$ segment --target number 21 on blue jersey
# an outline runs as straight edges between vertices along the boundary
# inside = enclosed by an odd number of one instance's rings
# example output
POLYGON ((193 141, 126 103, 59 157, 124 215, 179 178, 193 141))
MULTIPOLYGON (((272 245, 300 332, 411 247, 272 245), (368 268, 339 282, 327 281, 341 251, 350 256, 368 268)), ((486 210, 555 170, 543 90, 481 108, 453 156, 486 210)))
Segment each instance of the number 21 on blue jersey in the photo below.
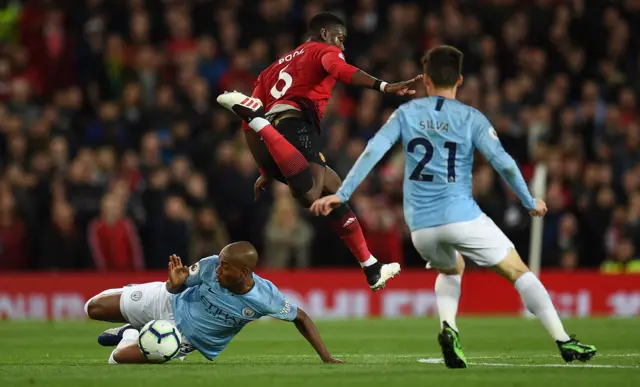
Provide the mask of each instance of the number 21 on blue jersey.
MULTIPOLYGON (((434 146, 426 137, 416 137, 409 141, 407 145, 407 152, 414 153, 417 147, 423 147, 425 152, 423 157, 418 163, 410 175, 411 180, 426 182, 432 182, 434 179, 434 175, 422 173, 426 165, 430 162, 433 157, 434 151, 434 146)), ((447 182, 451 183, 455 183, 456 179, 455 164, 457 145, 455 142, 446 141, 443 146, 448 150, 447 167, 447 182)))

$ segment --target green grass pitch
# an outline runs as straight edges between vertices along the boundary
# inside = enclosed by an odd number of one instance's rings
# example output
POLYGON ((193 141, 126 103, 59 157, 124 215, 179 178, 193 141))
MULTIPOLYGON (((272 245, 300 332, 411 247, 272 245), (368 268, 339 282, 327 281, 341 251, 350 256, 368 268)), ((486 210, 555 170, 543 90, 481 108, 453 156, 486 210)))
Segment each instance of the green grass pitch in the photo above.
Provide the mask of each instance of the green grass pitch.
POLYGON ((580 339, 598 347, 599 353, 590 363, 564 366, 556 347, 536 320, 516 318, 465 318, 459 320, 462 342, 472 367, 465 370, 448 370, 442 364, 419 363, 419 358, 435 363, 441 359, 436 339, 438 323, 431 319, 322 321, 318 326, 331 352, 337 357, 350 363, 343 365, 323 365, 292 324, 270 321, 254 323, 247 326, 214 362, 209 362, 195 352, 184 363, 177 360, 161 365, 111 366, 106 363, 110 350, 97 345, 96 336, 110 324, 84 322, 68 323, 0 322, 0 386, 97 387, 252 386, 323 386, 465 386, 545 386, 640 386, 640 319, 588 319, 567 321, 568 330, 578 334, 580 339))

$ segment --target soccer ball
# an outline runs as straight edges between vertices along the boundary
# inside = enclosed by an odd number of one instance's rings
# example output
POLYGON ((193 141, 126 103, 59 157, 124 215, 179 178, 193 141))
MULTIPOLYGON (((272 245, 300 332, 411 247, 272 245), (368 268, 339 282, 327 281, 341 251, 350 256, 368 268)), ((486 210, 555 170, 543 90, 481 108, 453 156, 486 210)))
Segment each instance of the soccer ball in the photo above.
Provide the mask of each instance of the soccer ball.
POLYGON ((179 353, 182 342, 182 337, 176 326, 171 322, 164 320, 153 320, 145 325, 141 330, 139 336, 139 346, 147 361, 154 363, 163 363, 172 359, 179 353))

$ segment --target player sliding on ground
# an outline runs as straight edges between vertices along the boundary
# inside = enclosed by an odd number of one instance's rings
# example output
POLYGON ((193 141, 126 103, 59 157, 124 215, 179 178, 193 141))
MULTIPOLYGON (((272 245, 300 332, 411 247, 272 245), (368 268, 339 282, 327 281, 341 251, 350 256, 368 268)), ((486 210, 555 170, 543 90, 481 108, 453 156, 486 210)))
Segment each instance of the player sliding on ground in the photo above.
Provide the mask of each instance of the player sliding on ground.
MULTIPOLYGON (((321 152, 320 123, 326 106, 336 81, 398 95, 414 94, 413 86, 422 76, 403 82, 390 84, 377 79, 346 63, 343 52, 347 32, 344 22, 333 14, 321 13, 312 18, 309 25, 310 39, 274 63, 260 74, 251 98, 239 92, 230 92, 219 96, 217 102, 244 120, 243 126, 247 143, 262 174, 254 186, 256 200, 261 189, 267 186, 273 179, 288 184, 294 197, 306 208, 322 196, 335 193, 341 182, 337 174, 326 166, 325 159, 321 152)), ((330 224, 362 266, 370 287, 375 291, 384 288, 386 281, 401 272, 398 263, 382 265, 370 254, 358 220, 345 201, 333 211, 329 217, 330 224)))
POLYGON ((325 346, 314 323, 304 311, 289 302, 273 283, 252 273, 258 261, 257 251, 249 242, 237 242, 224 247, 219 255, 205 258, 188 268, 183 265, 179 257, 171 255, 169 266, 169 278, 166 282, 155 282, 107 290, 89 300, 85 306, 85 311, 90 318, 101 321, 127 323, 124 327, 109 329, 98 337, 99 344, 106 346, 116 346, 109 359, 110 364, 133 363, 145 363, 146 359, 138 345, 138 330, 152 320, 167 320, 175 323, 182 335, 183 341, 178 358, 182 359, 196 348, 209 360, 213 360, 246 324, 265 316, 292 322, 313 347, 325 363, 343 363, 331 357, 325 346))
POLYGON ((564 360, 568 362, 575 360, 587 361, 596 354, 595 346, 582 344, 567 334, 545 287, 523 262, 511 242, 489 217, 482 212, 472 196, 472 169, 474 148, 480 151, 515 192, 532 216, 544 216, 547 211, 545 203, 532 197, 515 162, 504 150, 493 127, 482 113, 455 100, 457 88, 462 82, 462 53, 451 46, 440 46, 429 51, 423 60, 425 84, 429 97, 412 101, 401 106, 391 115, 388 121, 370 141, 336 194, 319 199, 311 206, 314 213, 327 215, 347 201, 360 183, 383 156, 397 141, 401 140, 406 158, 404 185, 404 214, 411 231, 413 244, 428 264, 439 272, 435 285, 435 291, 442 330, 438 337, 446 366, 450 368, 465 368, 467 364, 459 339, 456 316, 461 290, 461 278, 464 268, 463 255, 481 266, 488 267, 514 284, 528 310, 538 317, 557 344, 564 360))

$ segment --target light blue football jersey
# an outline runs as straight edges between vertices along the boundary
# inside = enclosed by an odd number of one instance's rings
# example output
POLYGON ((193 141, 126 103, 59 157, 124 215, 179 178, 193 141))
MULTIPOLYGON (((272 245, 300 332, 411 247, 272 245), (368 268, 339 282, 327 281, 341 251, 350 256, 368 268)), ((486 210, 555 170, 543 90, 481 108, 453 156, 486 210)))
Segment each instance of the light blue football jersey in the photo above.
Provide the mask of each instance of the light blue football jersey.
POLYGON ((293 321, 297 316, 297 307, 289 302, 273 283, 253 273, 255 285, 249 292, 243 295, 236 295, 220 286, 216 278, 215 271, 219 263, 219 256, 211 256, 201 260, 190 268, 190 274, 186 284, 187 289, 173 297, 173 309, 175 322, 180 331, 196 349, 200 351, 207 359, 212 360, 222 351, 236 334, 248 323, 264 316, 268 316, 285 321, 293 321))
POLYGON ((493 127, 484 115, 475 109, 455 100, 435 96, 414 100, 402 105, 392 114, 387 122, 369 142, 365 150, 352 168, 337 194, 343 202, 347 201, 358 186, 375 165, 399 139, 403 146, 406 162, 403 190, 405 220, 412 231, 423 228, 476 219, 482 212, 472 196, 472 173, 474 149, 478 149, 509 184, 527 209, 535 209, 535 202, 514 160, 505 152, 493 127))

